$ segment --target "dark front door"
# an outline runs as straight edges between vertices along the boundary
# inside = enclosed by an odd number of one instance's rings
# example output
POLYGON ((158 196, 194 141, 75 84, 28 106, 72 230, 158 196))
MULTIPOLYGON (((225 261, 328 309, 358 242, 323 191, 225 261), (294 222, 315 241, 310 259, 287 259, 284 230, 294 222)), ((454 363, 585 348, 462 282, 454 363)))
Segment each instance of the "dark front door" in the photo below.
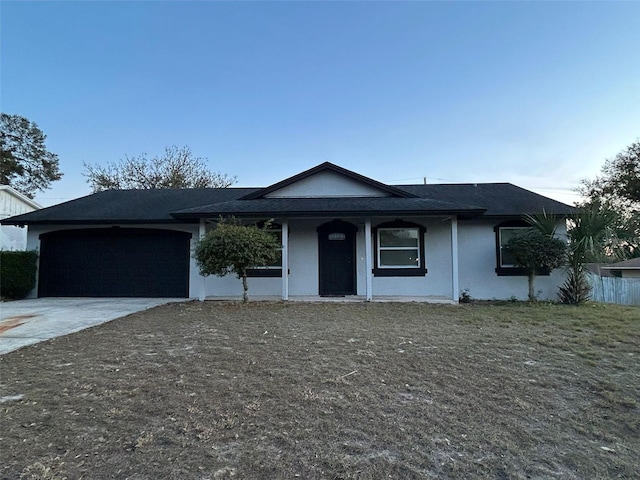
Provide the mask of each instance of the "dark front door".
POLYGON ((349 223, 338 220, 334 220, 318 227, 319 263, 319 295, 326 296, 356 295, 355 238, 357 227, 349 223))

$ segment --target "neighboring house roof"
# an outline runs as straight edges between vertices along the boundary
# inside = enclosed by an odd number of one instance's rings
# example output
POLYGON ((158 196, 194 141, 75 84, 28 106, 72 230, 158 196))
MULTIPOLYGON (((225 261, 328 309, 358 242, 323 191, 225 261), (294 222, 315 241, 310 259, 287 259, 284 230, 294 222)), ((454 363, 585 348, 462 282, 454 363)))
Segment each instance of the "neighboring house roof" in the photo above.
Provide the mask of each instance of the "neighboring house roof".
POLYGON ((169 223, 223 215, 233 215, 241 217, 265 217, 348 216, 457 215, 461 218, 480 216, 510 217, 543 212, 567 216, 574 211, 572 207, 508 183, 503 183, 389 186, 329 163, 325 163, 265 188, 183 189, 115 190, 101 192, 27 214, 14 217, 3 222, 7 224, 102 224, 169 223), (293 187, 295 183, 307 181, 315 174, 339 175, 368 189, 375 196, 326 196, 281 198, 275 192, 293 187))
POLYGON ((12 201, 7 202, 3 201, 0 203, 1 207, 0 212, 0 218, 4 218, 23 212, 41 209, 43 207, 33 200, 8 185, 0 185, 0 192, 3 196, 7 195, 12 198, 12 201))
POLYGON ((634 258, 602 266, 601 268, 607 270, 640 270, 640 258, 634 258))
POLYGON ((585 266, 586 271, 597 276, 606 277, 611 277, 614 275, 608 270, 603 270, 603 267, 609 265, 602 263, 586 263, 585 266))

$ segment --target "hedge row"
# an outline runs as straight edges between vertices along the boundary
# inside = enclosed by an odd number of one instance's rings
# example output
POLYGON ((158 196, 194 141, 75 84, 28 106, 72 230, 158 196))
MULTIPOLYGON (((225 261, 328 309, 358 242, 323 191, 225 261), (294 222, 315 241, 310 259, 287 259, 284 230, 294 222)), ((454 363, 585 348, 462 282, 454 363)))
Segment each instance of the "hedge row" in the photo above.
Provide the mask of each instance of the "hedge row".
POLYGON ((19 299, 23 298, 35 287, 36 283, 37 260, 38 256, 37 251, 0 251, 0 294, 3 298, 14 299, 19 299))

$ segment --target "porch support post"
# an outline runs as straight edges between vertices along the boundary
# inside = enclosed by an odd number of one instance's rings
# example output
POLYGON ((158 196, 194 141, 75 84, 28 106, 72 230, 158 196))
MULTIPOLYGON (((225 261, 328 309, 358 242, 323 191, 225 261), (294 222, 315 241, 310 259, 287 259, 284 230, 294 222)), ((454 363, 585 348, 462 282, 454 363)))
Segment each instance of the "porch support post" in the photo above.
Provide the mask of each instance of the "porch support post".
POLYGON ((458 219, 455 215, 451 217, 451 244, 452 266, 452 298, 455 303, 458 303, 459 299, 459 275, 458 242, 458 219))
POLYGON ((366 297, 366 301, 372 301, 372 268, 373 264, 372 249, 372 243, 371 220, 366 218, 365 223, 365 272, 366 286, 365 291, 366 297))
MULTIPOLYGON (((200 285, 200 289, 199 300, 204 301, 206 297, 206 277, 200 274, 200 278, 201 280, 200 285)), ((199 227, 199 239, 203 239, 206 234, 206 226, 204 218, 200 218, 199 227)))
POLYGON ((289 252, 288 243, 288 221, 282 221, 282 265, 282 300, 287 301, 289 297, 289 284, 288 279, 289 271, 288 250, 289 252))

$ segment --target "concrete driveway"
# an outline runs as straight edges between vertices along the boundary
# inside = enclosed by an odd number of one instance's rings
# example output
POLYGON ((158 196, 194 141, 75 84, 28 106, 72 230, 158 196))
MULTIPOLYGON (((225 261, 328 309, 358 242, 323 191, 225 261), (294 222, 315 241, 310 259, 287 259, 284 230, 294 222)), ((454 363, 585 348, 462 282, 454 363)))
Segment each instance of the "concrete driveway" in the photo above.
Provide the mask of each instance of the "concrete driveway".
POLYGON ((40 298, 0 303, 0 355, 33 344, 52 338, 69 334, 137 312, 168 303, 186 301, 183 298, 40 298))

